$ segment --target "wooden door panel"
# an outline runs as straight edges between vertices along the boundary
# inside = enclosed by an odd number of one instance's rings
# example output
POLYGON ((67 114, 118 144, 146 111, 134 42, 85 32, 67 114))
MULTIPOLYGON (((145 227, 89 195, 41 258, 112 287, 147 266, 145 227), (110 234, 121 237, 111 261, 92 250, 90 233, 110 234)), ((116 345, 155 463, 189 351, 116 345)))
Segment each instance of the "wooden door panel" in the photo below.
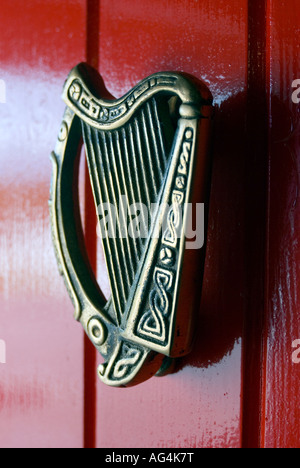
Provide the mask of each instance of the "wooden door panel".
MULTIPOLYGON (((0 344, 6 348, 6 364, 0 354, 0 447, 225 447, 298 447, 300 442, 299 407, 300 364, 293 360, 293 343, 300 338, 298 313, 299 253, 299 103, 292 101, 293 81, 300 78, 298 47, 300 9, 298 1, 280 2, 253 0, 165 0, 52 0, 24 2, 13 0, 2 4, 0 42, 0 209, 0 344), (118 98, 142 79, 154 72, 169 70, 186 72, 205 82, 213 95, 216 109, 213 135, 211 192, 207 239, 207 250, 202 299, 197 321, 197 339, 192 353, 178 362, 174 374, 161 378, 154 378, 135 388, 119 389, 105 387, 96 377, 97 362, 102 361, 73 319, 73 308, 58 272, 51 242, 48 203, 51 174, 50 153, 54 146, 64 108, 60 95, 65 78, 72 67, 83 60, 99 69, 110 92, 118 98)), ((108 296, 109 287, 102 251, 96 235, 96 215, 87 173, 83 169, 80 183, 87 248, 93 269, 98 269, 99 282, 108 296)))
POLYGON ((1 4, 0 61, 1 65, 0 78, 6 83, 6 102, 0 105, 0 119, 1 123, 0 144, 1 178, 0 184, 1 230, 0 257, 0 336, 6 345, 6 363, 0 365, 0 447, 80 447, 83 443, 83 332, 72 321, 73 310, 58 272, 51 242, 48 205, 51 170, 50 153, 54 146, 64 108, 60 96, 64 79, 75 62, 85 59, 85 2, 43 1, 24 2, 16 0, 1 4))
MULTIPOLYGON (((199 311, 197 342, 193 353, 180 363, 177 373, 168 377, 152 379, 139 387, 123 390, 108 389, 97 382, 97 443, 99 447, 196 447, 203 446, 238 447, 241 443, 240 411, 241 365, 241 343, 244 300, 243 255, 244 243, 242 226, 244 197, 242 184, 244 139, 243 116, 245 112, 247 68, 247 2, 238 0, 230 3, 222 1, 213 2, 175 1, 138 1, 110 0, 101 2, 100 15, 100 40, 99 69, 110 92, 118 98, 143 78, 157 71, 183 71, 205 81, 214 95, 217 112, 214 137, 214 156, 207 257, 202 305, 199 311)), ((100 278, 103 274, 102 262, 99 262, 100 278)))
POLYGON ((300 79, 299 46, 299 34, 300 6, 298 1, 292 1, 287 4, 280 2, 271 2, 270 9, 270 122, 269 163, 269 200, 268 227, 266 320, 264 338, 265 353, 263 391, 264 404, 262 408, 262 444, 267 447, 287 447, 296 448, 300 446, 300 364, 293 360, 293 342, 300 338, 299 312, 300 250, 299 243, 300 221, 299 189, 300 135, 299 102, 293 102, 293 81, 300 79))

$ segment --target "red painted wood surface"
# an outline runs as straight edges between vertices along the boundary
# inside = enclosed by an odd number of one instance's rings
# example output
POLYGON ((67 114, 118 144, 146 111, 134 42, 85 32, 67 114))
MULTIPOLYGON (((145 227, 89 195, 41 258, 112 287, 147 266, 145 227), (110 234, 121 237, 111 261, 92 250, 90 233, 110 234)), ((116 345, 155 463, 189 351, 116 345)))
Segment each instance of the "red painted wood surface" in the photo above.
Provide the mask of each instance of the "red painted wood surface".
POLYGON ((264 360, 262 422, 262 444, 267 447, 300 447, 300 364, 293 361, 293 341, 300 339, 300 299, 299 295, 300 273, 300 211, 299 188, 300 160, 300 100, 293 102, 293 93, 297 90, 292 86, 294 81, 300 78, 299 46, 300 20, 300 3, 294 0, 288 2, 288 6, 282 2, 271 2, 269 14, 270 30, 270 113, 269 162, 268 235, 267 255, 266 316, 264 335, 264 360))
MULTIPOLYGON (((298 286, 299 280, 299 106, 292 101, 292 82, 300 77, 298 54, 300 9, 298 0, 284 2, 253 0, 202 0, 101 0, 55 0, 23 2, 12 0, 1 5, 0 78, 6 84, 6 103, 0 98, 0 224, 0 339, 6 343, 6 364, 0 363, 0 447, 224 447, 300 447, 299 406, 300 364, 292 361, 293 341, 300 339, 298 286), (51 243, 47 201, 51 174, 49 155, 54 146, 64 106, 60 99, 63 82, 72 66, 84 59, 99 69, 111 93, 118 98, 144 77, 157 71, 170 70, 187 72, 205 81, 214 96, 216 109, 212 154, 213 160, 207 253, 202 301, 198 316, 198 339, 192 354, 179 362, 175 374, 162 378, 155 378, 135 388, 123 389, 107 388, 96 380, 96 363, 100 361, 73 319, 72 306, 58 273, 51 243)), ((87 177, 81 184, 81 193, 85 192, 84 211, 87 245, 92 265, 98 268, 99 281, 108 294, 107 280, 100 248, 96 246, 95 214, 87 177)))
POLYGON ((177 373, 161 379, 154 379, 136 388, 117 391, 98 385, 97 432, 97 446, 116 447, 119 443, 123 447, 141 446, 158 447, 196 447, 203 446, 238 447, 241 443, 241 342, 245 292, 244 275, 244 204, 243 183, 245 159, 244 120, 246 109, 247 63, 247 2, 238 0, 230 3, 222 1, 212 2, 152 1, 115 1, 101 1, 100 22, 100 71, 112 94, 118 97, 143 77, 160 70, 184 71, 204 80, 214 95, 218 111, 216 115, 209 237, 202 304, 198 320, 198 340, 194 352, 181 363, 177 373))
POLYGON ((1 3, 0 62, 0 79, 4 80, 6 87, 6 102, 0 105, 0 221, 1 225, 0 254, 0 337, 6 343, 6 364, 0 364, 0 447, 72 447, 83 446, 83 338, 81 329, 70 321, 73 310, 58 272, 51 242, 48 202, 51 171, 50 153, 54 147, 64 108, 60 95, 64 79, 75 62, 85 59, 86 38, 85 33, 85 1, 35 1, 28 2, 14 1, 1 3))

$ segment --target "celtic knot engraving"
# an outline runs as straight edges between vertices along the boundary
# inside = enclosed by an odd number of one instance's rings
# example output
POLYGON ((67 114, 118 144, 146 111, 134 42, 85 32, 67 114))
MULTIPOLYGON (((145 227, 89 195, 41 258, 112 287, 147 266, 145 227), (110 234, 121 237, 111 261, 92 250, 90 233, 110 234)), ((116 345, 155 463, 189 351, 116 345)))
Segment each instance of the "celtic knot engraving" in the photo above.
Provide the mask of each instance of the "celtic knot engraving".
POLYGON ((182 227, 182 206, 184 202, 189 165, 192 146, 193 130, 189 128, 185 131, 184 140, 182 145, 182 149, 179 160, 180 160, 178 167, 177 174, 175 181, 175 187, 172 192, 172 206, 170 212, 168 213, 167 224, 168 226, 163 236, 162 243, 171 247, 176 247, 178 238, 181 233, 177 230, 182 227))
POLYGON ((133 366, 134 367, 137 364, 139 360, 141 355, 141 351, 137 349, 133 348, 128 347, 130 346, 123 345, 123 356, 115 365, 113 372, 113 378, 118 379, 123 379, 133 366))
POLYGON ((177 78, 173 77, 160 76, 162 77, 153 78, 143 81, 145 82, 115 105, 104 105, 103 101, 97 100, 79 80, 78 78, 75 78, 70 85, 68 89, 68 97, 72 103, 83 115, 91 119, 96 123, 111 123, 116 121, 122 117, 136 104, 142 99, 143 95, 151 89, 161 86, 167 86, 174 87, 177 78))
POLYGON ((98 369, 99 373, 106 381, 110 381, 112 385, 120 385, 129 378, 129 381, 131 377, 136 371, 145 357, 145 351, 138 346, 128 341, 120 341, 117 346, 115 354, 109 364, 100 365, 98 369))
POLYGON ((171 318, 172 296, 172 289, 176 275, 178 274, 177 265, 179 253, 178 240, 183 233, 182 212, 182 207, 184 203, 188 177, 189 173, 189 165, 192 148, 192 140, 194 132, 191 128, 186 128, 184 135, 177 169, 174 179, 174 186, 170 196, 171 200, 171 208, 168 214, 166 230, 162 235, 159 259, 159 266, 155 266, 147 310, 143 315, 139 321, 136 331, 138 335, 152 341, 159 343, 164 346, 167 342, 171 318))
POLYGON ((168 315, 170 311, 170 301, 168 296, 168 292, 171 289, 173 277, 173 273, 163 269, 156 267, 154 275, 154 284, 155 289, 151 292, 149 301, 150 303, 150 309, 142 318, 138 326, 138 331, 140 334, 155 338, 164 343, 167 334, 164 317, 168 315))
POLYGON ((172 196, 172 207, 169 211, 167 219, 167 228, 164 234, 163 239, 163 243, 172 247, 176 247, 177 241, 179 234, 178 230, 182 225, 182 213, 181 206, 183 202, 184 198, 183 193, 177 190, 174 190, 172 196))

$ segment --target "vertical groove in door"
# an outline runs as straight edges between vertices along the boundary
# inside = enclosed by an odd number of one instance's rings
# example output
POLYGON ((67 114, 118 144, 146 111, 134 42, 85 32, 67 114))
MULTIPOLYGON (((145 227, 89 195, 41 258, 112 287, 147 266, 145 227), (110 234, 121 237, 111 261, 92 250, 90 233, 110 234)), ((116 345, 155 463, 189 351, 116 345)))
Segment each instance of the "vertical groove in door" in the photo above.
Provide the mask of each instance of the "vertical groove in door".
POLYGON ((246 244, 245 266, 246 274, 246 291, 247 295, 244 326, 243 352, 242 419, 242 448, 260 448, 261 419, 263 376, 263 342, 266 276, 265 272, 266 266, 265 260, 266 244, 268 177, 269 95, 269 83, 268 72, 269 68, 268 33, 268 0, 248 0, 248 67, 247 110, 246 123, 247 127, 246 140, 245 186, 246 199, 245 210, 246 244))
MULTIPOLYGON (((96 350, 86 335, 84 335, 84 448, 95 448, 96 442, 96 350)), ((96 272, 97 262, 97 244, 96 229, 97 223, 96 212, 94 206, 94 202, 87 165, 85 161, 85 217, 84 221, 85 229, 85 241, 91 266, 94 272, 96 272)), ((86 62, 98 70, 99 58, 98 60, 99 50, 99 6, 100 0, 87 0, 86 35, 86 62)))

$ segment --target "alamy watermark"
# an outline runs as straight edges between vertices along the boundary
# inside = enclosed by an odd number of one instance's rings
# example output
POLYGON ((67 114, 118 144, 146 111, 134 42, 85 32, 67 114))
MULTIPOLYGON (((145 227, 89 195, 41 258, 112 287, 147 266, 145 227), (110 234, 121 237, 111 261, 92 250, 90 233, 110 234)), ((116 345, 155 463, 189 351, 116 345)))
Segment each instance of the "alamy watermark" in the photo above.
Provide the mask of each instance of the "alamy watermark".
POLYGON ((300 362, 300 339, 297 339, 293 341, 292 346, 294 348, 296 348, 294 352, 292 354, 292 362, 295 364, 299 364, 300 362))
MULTIPOLYGON (((300 339, 295 339, 292 343, 292 348, 296 349, 292 352, 292 362, 295 364, 300 364, 300 339)), ((292 88, 295 89, 292 94, 292 101, 295 105, 300 103, 300 79, 295 79, 292 83, 292 88)))
POLYGON ((119 200, 118 207, 111 203, 103 203, 99 205, 97 210, 99 217, 99 221, 97 229, 97 235, 103 239, 114 239, 118 238, 127 239, 147 238, 149 237, 158 239, 161 235, 166 236, 175 243, 177 238, 185 237, 186 241, 185 245, 187 249, 199 249, 203 247, 205 238, 205 231, 204 227, 205 217, 204 203, 190 204, 192 203, 173 203, 173 205, 152 203, 149 210, 144 203, 136 203, 129 205, 126 198, 123 194, 119 200), (155 222, 159 218, 159 223, 155 222))
POLYGON ((6 364, 6 342, 4 340, 0 339, 0 364, 6 364))
POLYGON ((0 104, 5 104, 6 102, 6 84, 4 80, 2 79, 0 79, 0 104))
POLYGON ((300 79, 295 79, 292 84, 292 88, 296 88, 294 92, 292 94, 292 100, 294 104, 299 104, 300 102, 300 79))

